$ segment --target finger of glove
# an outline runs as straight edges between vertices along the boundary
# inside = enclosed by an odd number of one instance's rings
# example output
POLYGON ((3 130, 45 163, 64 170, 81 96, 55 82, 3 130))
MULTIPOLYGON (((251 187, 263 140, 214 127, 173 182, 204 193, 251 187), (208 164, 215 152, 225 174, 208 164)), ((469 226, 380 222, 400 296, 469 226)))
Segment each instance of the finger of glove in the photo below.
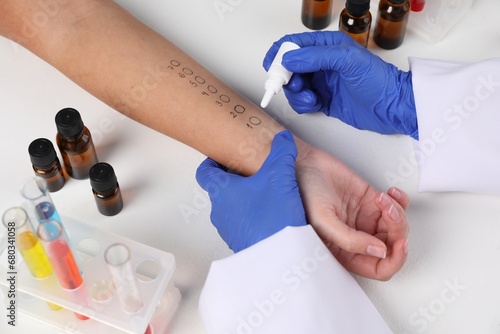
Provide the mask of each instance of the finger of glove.
POLYGON ((196 179, 198 183, 204 190, 208 192, 211 197, 214 192, 219 189, 221 184, 227 184, 228 180, 227 179, 231 177, 235 177, 237 175, 232 175, 226 172, 224 167, 212 159, 207 157, 198 167, 196 173, 196 179))
POLYGON ((360 45, 344 33, 336 31, 318 31, 316 32, 307 32, 295 34, 289 34, 274 42, 265 55, 263 62, 263 67, 268 70, 278 51, 282 43, 287 41, 295 43, 300 47, 315 46, 330 46, 343 44, 352 45, 356 47, 360 45))
POLYGON ((296 91, 291 91, 284 86, 283 90, 291 107, 298 113, 300 114, 314 112, 318 111, 322 108, 322 104, 318 99, 316 94, 310 90, 306 89, 300 91, 294 92, 296 91))
POLYGON ((283 89, 286 89, 293 92, 297 92, 303 89, 304 85, 304 78, 299 74, 295 75, 292 75, 289 81, 286 85, 283 86, 283 89))
POLYGON ((258 179, 261 178, 267 179, 270 173, 274 172, 278 172, 286 177, 292 176, 295 181, 295 161, 297 154, 297 148, 292 135, 289 130, 284 130, 275 135, 272 142, 270 153, 259 170, 255 175, 250 177, 251 179, 255 179, 254 181, 258 183, 258 179))
POLYGON ((288 70, 295 73, 311 73, 323 70, 332 70, 349 75, 357 72, 363 69, 366 58, 358 48, 348 45, 343 44, 336 46, 320 46, 306 47, 290 51, 283 55, 282 64, 288 70))
POLYGON ((256 205, 262 204, 263 212, 267 212, 266 217, 260 220, 269 222, 264 227, 253 224, 249 228, 255 227, 260 230, 260 237, 266 237, 275 233, 286 226, 301 226, 306 224, 305 213, 300 196, 296 176, 295 161, 297 153, 297 148, 292 134, 287 129, 277 134, 273 139, 270 153, 262 167, 255 175, 250 177, 250 186, 261 183, 265 185, 256 205))
POLYGON ((289 103, 295 111, 301 114, 304 113, 315 112, 321 110, 323 106, 322 100, 319 98, 316 90, 311 89, 311 85, 315 86, 314 78, 317 76, 309 74, 297 74, 292 75, 290 82, 282 88, 289 103))
MULTIPOLYGON (((218 196, 222 188, 227 188, 229 183, 227 178, 235 177, 239 177, 243 179, 243 177, 236 175, 232 175, 226 172, 223 166, 219 164, 210 158, 206 158, 197 169, 196 174, 196 179, 198 183, 204 190, 208 192, 212 204, 212 208, 210 216, 212 223, 217 230, 222 239, 226 242, 231 249, 236 252, 243 248, 241 241, 238 237, 240 234, 239 229, 241 228, 241 224, 230 224, 234 219, 228 212, 224 207, 228 203, 223 199, 227 198, 227 195, 218 196)), ((246 217, 241 217, 239 218, 243 219, 246 217)))
MULTIPOLYGON (((271 147, 271 151, 258 172, 254 175, 247 178, 249 184, 255 183, 257 187, 260 186, 259 178, 266 175, 269 169, 276 169, 282 166, 286 167, 283 170, 293 174, 295 178, 295 160, 297 153, 297 149, 292 135, 287 129, 275 135, 271 147)), ((220 184, 228 184, 228 178, 240 177, 241 176, 229 174, 225 171, 223 166, 219 164, 210 158, 206 158, 197 169, 196 174, 196 180, 201 187, 211 195, 220 188, 220 184)))

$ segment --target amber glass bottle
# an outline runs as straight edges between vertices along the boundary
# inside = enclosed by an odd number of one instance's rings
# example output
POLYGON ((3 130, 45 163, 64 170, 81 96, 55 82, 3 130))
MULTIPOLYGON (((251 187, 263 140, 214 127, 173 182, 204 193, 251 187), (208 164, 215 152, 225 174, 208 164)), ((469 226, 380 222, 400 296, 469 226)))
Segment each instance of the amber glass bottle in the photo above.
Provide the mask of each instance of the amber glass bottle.
POLYGON ((90 170, 90 174, 89 174, 91 186, 98 210, 102 214, 108 216, 113 216, 120 212, 123 206, 123 202, 119 186, 116 175, 112 166, 105 162, 101 162, 94 165, 90 170))
POLYGON ((339 30, 346 33, 364 47, 367 47, 369 39, 372 17, 369 11, 370 7, 370 0, 346 0, 345 9, 340 13, 339 30))
POLYGON ((332 12, 333 4, 333 0, 303 0, 302 4, 301 17, 302 23, 308 28, 314 30, 319 30, 325 28, 330 24, 332 12))
POLYGON ((378 13, 373 38, 376 44, 382 48, 387 49, 394 49, 400 46, 403 42, 405 36, 410 10, 410 0, 380 0, 378 9, 378 13))
POLYGON ((28 150, 33 169, 36 175, 44 179, 46 181, 48 192, 54 192, 60 190, 65 183, 64 175, 58 158, 57 157, 54 147, 51 141, 45 138, 38 138, 30 143, 28 150))
POLYGON ((96 153, 90 132, 84 124, 78 111, 72 108, 66 108, 59 111, 55 118, 57 129, 56 142, 61 154, 64 163, 64 167, 68 175, 76 179, 84 179, 88 178, 90 168, 98 162, 96 153))

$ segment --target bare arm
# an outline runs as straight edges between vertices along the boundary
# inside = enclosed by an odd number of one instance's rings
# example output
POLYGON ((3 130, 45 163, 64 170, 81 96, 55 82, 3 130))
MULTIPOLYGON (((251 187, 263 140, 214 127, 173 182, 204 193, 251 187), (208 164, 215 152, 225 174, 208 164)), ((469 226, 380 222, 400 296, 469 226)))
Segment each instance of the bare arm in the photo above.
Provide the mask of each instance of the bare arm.
POLYGON ((113 1, 53 1, 51 7, 42 12, 41 1, 26 0, 22 1, 3 0, 0 9, 3 17, 0 24, 0 33, 15 40, 59 70, 73 81, 105 103, 133 119, 192 147, 217 161, 245 174, 251 174, 259 168, 268 153, 273 135, 284 129, 258 108, 219 80, 212 74, 166 39, 140 22, 113 1), (48 18, 44 23, 40 17, 43 12, 48 18))

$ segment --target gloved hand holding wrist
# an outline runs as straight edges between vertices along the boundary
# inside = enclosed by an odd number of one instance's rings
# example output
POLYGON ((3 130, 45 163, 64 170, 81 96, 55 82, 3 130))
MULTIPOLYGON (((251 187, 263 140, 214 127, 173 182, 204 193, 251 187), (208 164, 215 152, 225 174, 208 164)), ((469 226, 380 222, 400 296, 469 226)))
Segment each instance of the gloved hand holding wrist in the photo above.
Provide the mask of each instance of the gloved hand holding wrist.
POLYGON ((211 220, 223 239, 233 251, 237 252, 250 246, 272 235, 287 226, 302 226, 306 224, 305 214, 301 199, 295 174, 295 161, 297 150, 293 137, 289 131, 284 131, 276 134, 271 147, 271 152, 258 172, 248 177, 228 173, 223 166, 208 158, 199 166, 196 175, 197 180, 201 187, 208 192, 212 205, 211 220))
POLYGON ((329 116, 335 117, 350 125, 363 130, 369 130, 384 134, 407 134, 418 140, 418 126, 412 87, 411 72, 400 71, 393 65, 386 62, 360 45, 347 35, 337 31, 318 31, 289 35, 285 36, 273 44, 267 53, 263 62, 264 68, 268 69, 281 44, 285 41, 291 41, 302 48, 284 53, 282 65, 294 74, 290 81, 283 89, 292 108, 299 113, 322 112, 329 116))

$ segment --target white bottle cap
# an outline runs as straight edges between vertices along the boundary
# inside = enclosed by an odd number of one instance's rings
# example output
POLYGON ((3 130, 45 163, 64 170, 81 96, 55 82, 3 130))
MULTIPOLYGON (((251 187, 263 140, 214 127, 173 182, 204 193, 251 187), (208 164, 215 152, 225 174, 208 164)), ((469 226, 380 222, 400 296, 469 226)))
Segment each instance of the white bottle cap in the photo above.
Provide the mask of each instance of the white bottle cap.
POLYGON ((272 63, 268 71, 268 78, 265 83, 265 87, 266 91, 263 98, 261 102, 261 107, 264 108, 268 105, 274 95, 279 93, 283 85, 287 84, 291 77, 293 73, 287 70, 282 64, 282 58, 283 54, 291 50, 294 50, 300 48, 297 44, 290 42, 284 42, 281 46, 272 63))

